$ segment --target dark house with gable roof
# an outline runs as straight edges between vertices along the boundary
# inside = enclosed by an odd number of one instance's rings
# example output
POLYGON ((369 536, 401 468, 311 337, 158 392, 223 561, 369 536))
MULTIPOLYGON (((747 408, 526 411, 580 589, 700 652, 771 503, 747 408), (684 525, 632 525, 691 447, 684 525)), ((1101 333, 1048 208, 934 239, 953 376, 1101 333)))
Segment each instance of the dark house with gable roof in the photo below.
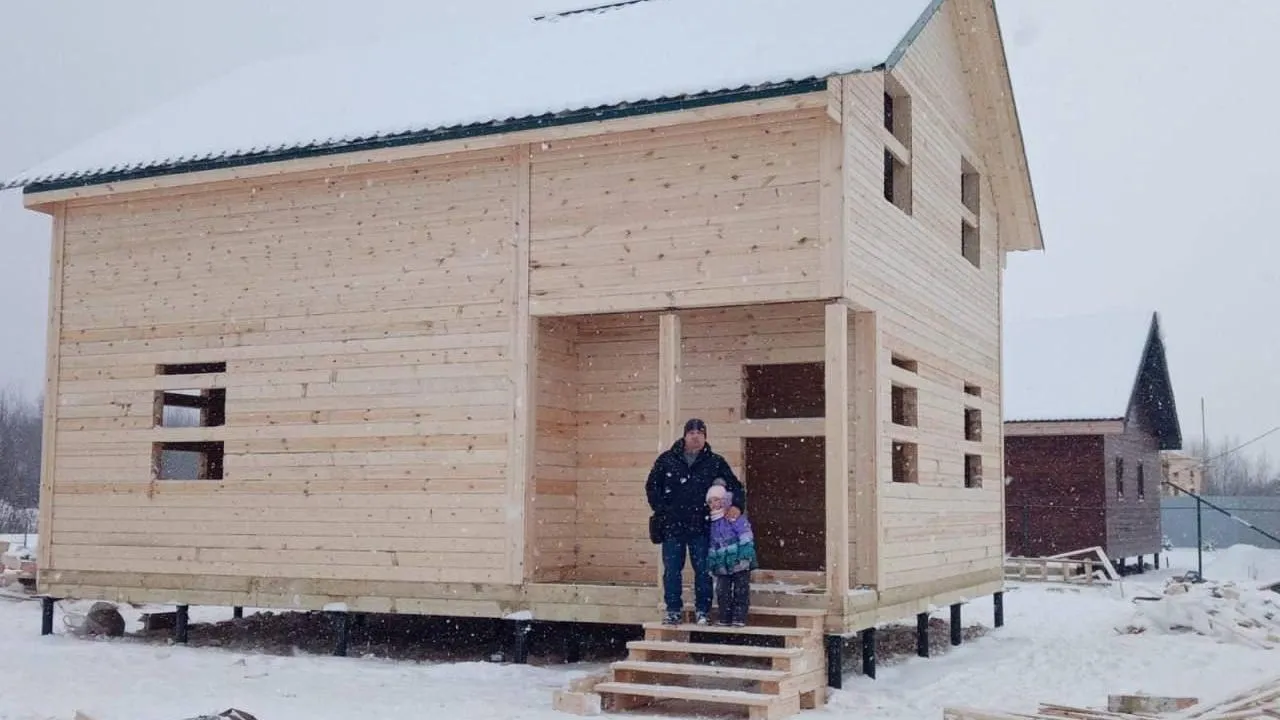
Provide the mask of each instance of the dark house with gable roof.
POLYGON ((1007 553, 1012 556, 1043 557, 1100 545, 1118 567, 1135 557, 1141 569, 1145 556, 1157 557, 1161 549, 1161 451, 1181 448, 1182 438, 1158 313, 1138 313, 1064 317, 1006 324, 1004 349, 1006 526, 1007 553))

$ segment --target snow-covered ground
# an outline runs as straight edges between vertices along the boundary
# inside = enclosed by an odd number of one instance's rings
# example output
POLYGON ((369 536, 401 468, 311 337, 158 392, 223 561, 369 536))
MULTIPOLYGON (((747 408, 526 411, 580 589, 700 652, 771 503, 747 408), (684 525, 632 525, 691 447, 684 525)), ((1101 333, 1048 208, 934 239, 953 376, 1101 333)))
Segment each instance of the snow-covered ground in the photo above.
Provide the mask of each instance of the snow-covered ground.
MULTIPOLYGON (((0 601, 0 720, 71 720, 78 709, 97 720, 180 720, 237 706, 263 720, 316 720, 320 718, 525 718, 543 720, 569 717, 550 710, 551 692, 598 665, 542 667, 484 663, 422 664, 353 657, 278 656, 150 644, 129 640, 86 640, 67 636, 59 618, 55 637, 39 637, 40 607, 35 601, 0 601)), ((1265 650, 1237 640, 1225 641, 1188 632, 1168 632, 1152 619, 1152 609, 1165 604, 1134 598, 1163 596, 1166 579, 1196 566, 1195 551, 1177 550, 1170 554, 1173 568, 1131 577, 1116 585, 1092 588, 1012 582, 1006 594, 1006 626, 931 659, 913 658, 880 667, 876 681, 852 674, 823 710, 804 713, 805 717, 852 717, 891 720, 939 718, 944 704, 1031 711, 1041 702, 1104 705, 1108 694, 1125 692, 1212 697, 1280 673, 1280 637, 1265 650)), ((1256 603, 1280 601, 1280 595, 1255 589, 1265 582, 1280 581, 1280 551, 1239 546, 1204 555, 1205 576, 1215 582, 1236 581, 1241 595, 1256 603)), ((965 623, 992 623, 989 597, 964 606, 965 623)), ((192 622, 226 619, 231 612, 224 608, 192 608, 192 622)), ((1203 603, 1235 602, 1198 593, 1203 603)))
POLYGON ((0 541, 6 541, 10 543, 10 548, 12 549, 24 546, 24 539, 27 547, 34 549, 37 543, 37 536, 34 534, 22 535, 24 534, 0 534, 0 541))

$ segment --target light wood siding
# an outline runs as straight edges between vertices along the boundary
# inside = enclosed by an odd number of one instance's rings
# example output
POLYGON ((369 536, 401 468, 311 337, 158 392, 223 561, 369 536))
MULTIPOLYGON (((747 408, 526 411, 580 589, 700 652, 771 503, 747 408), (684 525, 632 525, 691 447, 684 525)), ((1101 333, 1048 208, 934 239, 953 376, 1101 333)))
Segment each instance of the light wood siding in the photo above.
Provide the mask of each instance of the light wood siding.
POLYGON ((544 143, 534 147, 532 166, 532 307, 534 314, 573 314, 721 305, 818 297, 822 256, 818 231, 820 130, 826 121, 824 111, 815 109, 544 143))
POLYGON ((883 196, 883 99, 886 83, 881 72, 844 78, 845 167, 846 179, 845 228, 850 253, 847 259, 849 296, 878 313, 888 377, 880 379, 882 393, 895 378, 918 386, 918 428, 898 428, 882 417, 884 458, 880 468, 879 507, 883 529, 879 577, 883 589, 921 583, 1000 567, 1002 551, 999 422, 999 257, 994 203, 983 171, 979 223, 981 234, 980 267, 974 267, 961 253, 961 176, 963 159, 982 171, 973 112, 954 35, 952 3, 945 3, 891 73, 910 96, 910 164, 912 197, 909 215, 883 196), (891 483, 893 438, 918 444, 918 484, 891 483), (965 383, 982 388, 983 441, 966 443, 964 432, 965 383), (982 454, 984 490, 964 488, 964 453, 982 454), (886 364, 893 353, 918 362, 918 374, 912 376, 886 364))
POLYGON ((657 555, 648 538, 647 525, 649 514, 644 488, 649 470, 655 458, 654 444, 659 404, 658 382, 659 314, 628 314, 578 319, 578 471, 577 516, 578 561, 576 579, 586 582, 657 582, 657 555))
POLYGON ((229 182, 192 193, 158 192, 123 202, 70 206, 67 215, 52 553, 41 564, 63 571, 435 582, 507 582, 506 472, 511 416, 511 289, 515 164, 509 153, 485 152, 366 169, 358 173, 326 172, 267 182, 229 182), (220 428, 151 428, 155 389, 183 387, 184 379, 157 376, 156 364, 226 361, 227 371, 198 380, 227 390, 226 424, 220 428), (225 472, 222 481, 151 481, 150 468, 154 440, 225 440, 225 472))
POLYGON ((680 404, 680 419, 701 418, 708 424, 708 442, 716 452, 723 456, 746 487, 749 503, 751 496, 750 479, 744 464, 744 438, 793 435, 822 436, 825 430, 822 417, 809 418, 797 429, 790 419, 768 420, 749 420, 744 417, 744 366, 791 363, 822 363, 825 358, 825 333, 823 305, 819 303, 789 303, 781 304, 681 312, 683 329, 680 404))
POLYGON ((578 430, 577 425, 578 368, 577 325, 570 320, 547 318, 539 324, 536 368, 536 435, 532 446, 536 463, 534 473, 534 497, 530 533, 534 551, 534 568, 531 579, 537 583, 572 579, 576 567, 578 430))

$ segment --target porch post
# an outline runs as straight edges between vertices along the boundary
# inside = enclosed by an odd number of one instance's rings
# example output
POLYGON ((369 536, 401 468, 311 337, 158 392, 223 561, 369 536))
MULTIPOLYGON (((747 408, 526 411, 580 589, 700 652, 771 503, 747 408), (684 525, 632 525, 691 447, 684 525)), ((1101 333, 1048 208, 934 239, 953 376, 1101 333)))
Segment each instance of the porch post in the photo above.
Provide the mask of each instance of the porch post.
POLYGON ((849 402, 849 314, 847 306, 840 302, 827 304, 825 312, 825 433, 826 579, 829 604, 832 610, 843 613, 844 603, 851 581, 849 542, 850 515, 849 511, 850 441, 849 402))
POLYGON ((881 435, 881 422, 889 413, 889 394, 882 389, 882 379, 886 373, 881 366, 884 362, 878 318, 873 311, 856 311, 853 320, 853 443, 855 459, 853 496, 854 558, 854 575, 859 585, 881 586, 879 555, 881 532, 878 508, 878 490, 885 451, 881 435))
MULTIPOLYGON (((679 386, 680 382, 682 329, 680 316, 675 313, 667 313, 660 316, 659 339, 659 370, 658 389, 659 393, 658 432, 656 438, 656 449, 659 454, 668 449, 678 436, 681 427, 680 420, 679 386)), ((660 591, 662 586, 662 571, 661 546, 657 546, 655 553, 656 580, 660 591)))
POLYGON ((660 452, 665 451, 677 438, 680 426, 678 385, 681 366, 681 345, 682 333, 680 316, 675 313, 666 313, 660 317, 659 356, 659 424, 656 450, 660 452))

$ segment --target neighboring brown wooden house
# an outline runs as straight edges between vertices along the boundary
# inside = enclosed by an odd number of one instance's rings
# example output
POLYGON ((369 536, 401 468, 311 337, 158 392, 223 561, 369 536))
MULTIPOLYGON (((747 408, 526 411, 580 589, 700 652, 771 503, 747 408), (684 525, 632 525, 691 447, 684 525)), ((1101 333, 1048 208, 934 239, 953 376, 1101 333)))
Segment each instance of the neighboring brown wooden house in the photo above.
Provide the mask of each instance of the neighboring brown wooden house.
POLYGON ((1161 548, 1160 505, 1162 472, 1161 451, 1181 448, 1182 437, 1157 313, 1133 315, 1094 315, 1009 323, 1005 329, 1004 372, 1006 519, 1007 553, 1012 556, 1041 557, 1100 545, 1119 567, 1129 559, 1157 558, 1161 548))

